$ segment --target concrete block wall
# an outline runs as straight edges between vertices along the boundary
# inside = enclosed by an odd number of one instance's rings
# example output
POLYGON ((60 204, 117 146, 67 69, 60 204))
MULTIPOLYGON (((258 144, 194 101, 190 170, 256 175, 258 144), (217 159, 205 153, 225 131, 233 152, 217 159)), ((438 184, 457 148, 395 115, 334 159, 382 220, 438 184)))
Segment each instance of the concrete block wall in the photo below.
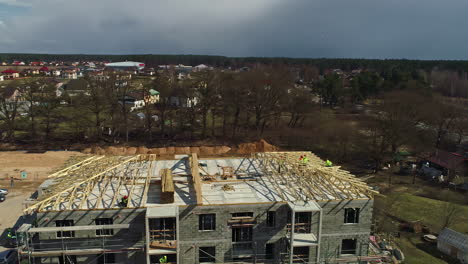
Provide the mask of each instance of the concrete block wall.
POLYGON ((180 207, 179 214, 179 256, 180 264, 189 264, 198 263, 198 248, 203 247, 216 246, 216 258, 221 261, 231 261, 232 257, 232 230, 228 223, 232 213, 245 212, 253 212, 256 220, 256 224, 253 228, 253 232, 252 236, 256 253, 263 256, 265 253, 265 244, 277 242, 286 235, 287 213, 289 209, 288 205, 284 203, 273 203, 269 204, 235 205, 213 206, 192 206, 180 207), (216 214, 216 228, 212 231, 199 231, 199 214, 216 214), (276 223, 275 227, 267 227, 267 211, 276 211, 276 223))
MULTIPOLYGON (((97 236, 95 230, 76 230, 73 238, 57 238, 57 232, 40 232, 34 239, 32 246, 37 249, 48 250, 59 250, 63 247, 70 249, 100 248, 111 249, 126 249, 130 247, 143 247, 145 242, 145 229, 144 222, 146 209, 122 209, 120 210, 93 210, 48 212, 38 213, 36 222, 39 227, 56 227, 55 220, 74 220, 74 226, 82 226, 95 225, 95 218, 113 218, 113 224, 130 224, 130 229, 114 229, 114 234, 110 236, 97 236)), ((119 253, 121 260, 119 263, 134 263, 133 260, 145 262, 145 251, 140 252, 129 252, 119 253)), ((77 259, 79 263, 88 263, 89 260, 84 261, 90 256, 79 256, 77 259)), ((44 258, 43 263, 56 263, 57 258, 44 258)))
MULTIPOLYGON (((146 263, 145 254, 138 252, 125 252, 123 253, 115 253, 115 259, 116 263, 146 263)), ((98 259, 100 255, 82 255, 76 257, 77 263, 96 264, 98 263, 98 259)), ((34 263, 49 264, 59 264, 59 257, 44 257, 42 258, 37 258, 34 263)))
POLYGON ((344 200, 342 201, 337 201, 321 202, 320 205, 323 213, 322 220, 322 229, 320 247, 320 253, 321 259, 329 259, 331 254, 335 257, 340 257, 341 245, 343 239, 357 239, 357 249, 356 255, 361 255, 366 256, 368 253, 368 243, 371 230, 373 207, 373 200, 344 200), (359 223, 353 224, 344 224, 344 216, 345 208, 360 208, 359 223))

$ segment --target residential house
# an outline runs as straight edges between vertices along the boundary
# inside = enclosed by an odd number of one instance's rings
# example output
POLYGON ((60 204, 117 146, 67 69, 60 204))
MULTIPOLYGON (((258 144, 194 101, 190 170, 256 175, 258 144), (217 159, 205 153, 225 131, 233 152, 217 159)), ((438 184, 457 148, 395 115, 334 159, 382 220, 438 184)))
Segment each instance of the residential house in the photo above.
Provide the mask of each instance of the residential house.
POLYGON ((202 71, 211 69, 210 67, 204 64, 201 64, 193 67, 193 71, 202 71))
POLYGON ((45 65, 45 62, 32 62, 28 65, 33 66, 41 66, 45 65))
POLYGON ((55 69, 51 71, 51 75, 55 77, 59 77, 61 74, 61 70, 57 69, 55 69))
POLYGON ((169 103, 171 106, 180 107, 184 107, 190 108, 196 106, 198 103, 198 98, 196 97, 178 96, 170 96, 169 99, 169 103))
POLYGON ((68 69, 70 70, 64 70, 62 73, 62 78, 67 79, 77 79, 78 77, 77 71, 73 69, 68 69))
POLYGON ((34 68, 30 69, 24 69, 22 72, 23 75, 35 75, 39 74, 39 70, 34 68))
POLYGON ((39 71, 42 75, 50 76, 51 74, 50 69, 48 67, 44 66, 40 68, 39 71))
POLYGON ((8 69, 2 72, 2 75, 3 73, 5 79, 15 79, 20 77, 20 73, 17 71, 10 69, 8 69))
POLYGON ((443 181, 449 181, 453 179, 457 175, 462 177, 467 170, 465 158, 461 154, 454 152, 449 152, 444 150, 438 149, 434 154, 427 159, 427 163, 429 163, 429 167, 435 168, 435 169, 439 170, 444 177, 443 181))
POLYGON ((12 64, 12 65, 17 66, 22 66, 27 65, 22 61, 14 61, 12 64))
POLYGON ((149 76, 153 76, 157 73, 156 72, 154 68, 148 68, 144 69, 144 70, 140 72, 140 75, 149 76))
POLYGON ((160 94, 159 92, 153 89, 150 89, 148 94, 145 95, 142 90, 130 93, 129 98, 131 98, 133 103, 133 107, 132 105, 131 110, 132 111, 138 110, 142 108, 146 105, 157 104, 155 103, 159 102, 160 94))
POLYGON ((437 241, 437 247, 440 251, 457 259, 462 263, 468 263, 468 234, 464 234, 456 231, 449 228, 444 228, 440 234, 437 241))

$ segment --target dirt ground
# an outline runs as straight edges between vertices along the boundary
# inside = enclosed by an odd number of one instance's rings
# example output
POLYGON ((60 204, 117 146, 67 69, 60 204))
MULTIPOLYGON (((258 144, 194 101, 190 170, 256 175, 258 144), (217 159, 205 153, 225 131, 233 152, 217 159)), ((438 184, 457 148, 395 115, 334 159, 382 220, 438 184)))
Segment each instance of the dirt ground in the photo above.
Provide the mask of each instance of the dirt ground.
POLYGON ((21 178, 21 171, 27 171, 27 178, 21 181, 29 182, 30 181, 42 181, 46 178, 50 171, 60 166, 72 156, 77 155, 82 155, 82 153, 70 151, 50 151, 43 153, 28 153, 24 151, 8 151, 4 152, 0 152, 0 180, 2 180, 0 184, 1 187, 9 187, 10 183, 10 177, 13 177, 19 181, 21 178))
MULTIPOLYGON (((23 151, 8 151, 6 152, 0 152, 0 188, 6 188, 10 191, 4 202, 0 203, 0 240, 5 237, 4 229, 14 226, 21 219, 23 207, 23 201, 31 195, 51 171, 63 166, 66 161, 71 157, 75 155, 84 155, 78 152, 64 151, 51 151, 43 153, 27 153, 23 151), (27 171, 27 179, 21 179, 21 171, 27 171), (11 188, 11 177, 14 177, 14 184, 11 188)), ((1 246, 0 251, 2 251, 1 246)))

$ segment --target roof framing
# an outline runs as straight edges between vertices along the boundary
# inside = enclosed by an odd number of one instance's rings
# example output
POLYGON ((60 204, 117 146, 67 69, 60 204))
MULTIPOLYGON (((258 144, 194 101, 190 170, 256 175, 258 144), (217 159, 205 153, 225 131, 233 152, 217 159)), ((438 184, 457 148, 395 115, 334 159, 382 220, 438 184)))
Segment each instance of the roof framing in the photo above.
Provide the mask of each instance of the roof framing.
POLYGON ((298 200, 306 200, 313 199, 317 201, 323 201, 347 199, 359 199, 368 198, 372 199, 374 195, 378 193, 370 188, 367 184, 354 176, 347 171, 343 170, 338 166, 326 167, 325 162, 315 155, 309 152, 265 152, 263 153, 255 153, 254 158, 258 159, 261 166, 277 191, 282 197, 289 201, 298 200), (307 156, 308 162, 301 161, 300 156, 307 156))

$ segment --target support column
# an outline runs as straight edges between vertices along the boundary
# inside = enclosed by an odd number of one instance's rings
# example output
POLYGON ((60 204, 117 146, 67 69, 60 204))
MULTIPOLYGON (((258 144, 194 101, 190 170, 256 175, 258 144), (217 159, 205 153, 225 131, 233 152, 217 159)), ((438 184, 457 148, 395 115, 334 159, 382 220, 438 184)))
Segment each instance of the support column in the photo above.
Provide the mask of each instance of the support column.
POLYGON ((319 225, 318 230, 317 247, 317 253, 316 262, 319 263, 320 263, 320 256, 321 240, 321 236, 322 230, 321 232, 322 227, 322 223, 323 215, 322 217, 323 210, 324 209, 320 208, 319 215, 319 225))
POLYGON ((179 235, 180 231, 179 224, 179 208, 177 207, 176 215, 175 219, 176 217, 176 247, 176 259, 177 263, 180 263, 180 246, 179 239, 180 241, 179 235))
POLYGON ((145 237, 146 243, 146 254, 147 264, 151 264, 150 260, 149 249, 149 242, 150 244, 149 235, 149 221, 147 216, 145 216, 145 228, 146 232, 145 237))
POLYGON ((291 208, 291 227, 290 244, 290 249, 289 264, 292 264, 293 262, 293 252, 294 248, 293 243, 294 238, 295 224, 295 212, 293 208, 291 208))

